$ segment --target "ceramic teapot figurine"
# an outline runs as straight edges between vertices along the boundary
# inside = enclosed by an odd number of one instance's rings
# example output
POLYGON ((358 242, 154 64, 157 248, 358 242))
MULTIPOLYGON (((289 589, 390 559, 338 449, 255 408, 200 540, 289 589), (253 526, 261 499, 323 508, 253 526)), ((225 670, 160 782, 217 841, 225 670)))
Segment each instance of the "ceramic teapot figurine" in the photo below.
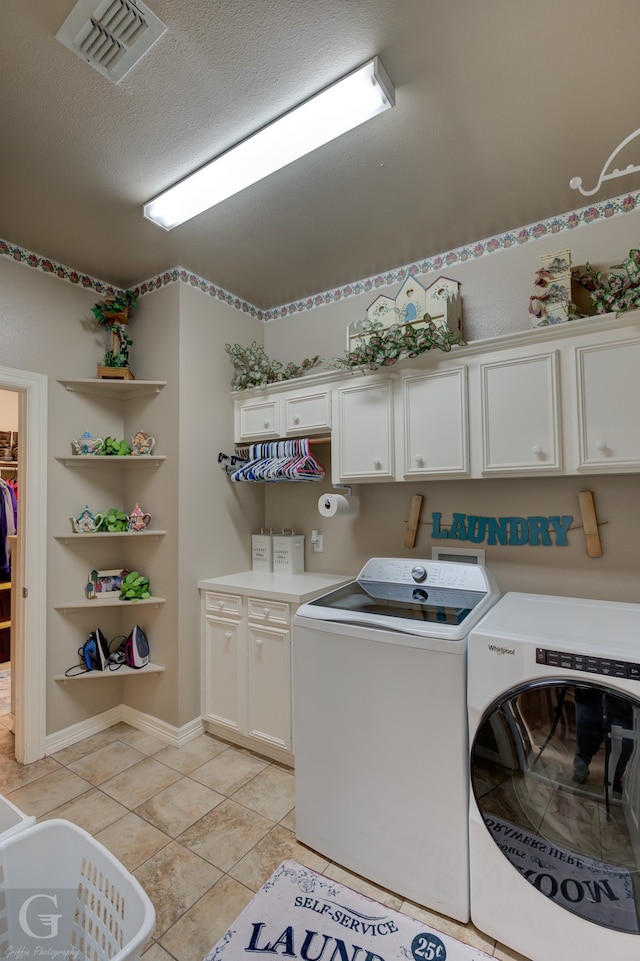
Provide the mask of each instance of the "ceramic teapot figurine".
POLYGON ((129 531, 140 531, 147 527, 151 520, 151 515, 143 511, 137 502, 135 506, 129 515, 128 528, 129 531))
POLYGON ((104 442, 102 438, 94 438, 89 431, 85 431, 80 438, 71 441, 72 448, 76 454, 81 455, 96 454, 104 447, 104 442))
POLYGON ((83 511, 76 517, 69 517, 74 533, 91 533, 98 532, 103 529, 105 521, 105 515, 101 513, 94 515, 91 511, 87 504, 83 511))
POLYGON ((138 431, 131 439, 131 456, 150 455, 155 443, 155 438, 142 431, 138 431))

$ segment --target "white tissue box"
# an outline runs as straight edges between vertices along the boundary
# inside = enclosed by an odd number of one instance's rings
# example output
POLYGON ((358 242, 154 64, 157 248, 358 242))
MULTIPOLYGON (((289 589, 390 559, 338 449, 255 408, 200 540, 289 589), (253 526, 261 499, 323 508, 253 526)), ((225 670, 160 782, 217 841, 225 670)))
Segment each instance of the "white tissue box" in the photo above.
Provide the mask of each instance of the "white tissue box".
POLYGON ((273 535, 273 573, 299 574, 304 572, 304 535, 273 535))

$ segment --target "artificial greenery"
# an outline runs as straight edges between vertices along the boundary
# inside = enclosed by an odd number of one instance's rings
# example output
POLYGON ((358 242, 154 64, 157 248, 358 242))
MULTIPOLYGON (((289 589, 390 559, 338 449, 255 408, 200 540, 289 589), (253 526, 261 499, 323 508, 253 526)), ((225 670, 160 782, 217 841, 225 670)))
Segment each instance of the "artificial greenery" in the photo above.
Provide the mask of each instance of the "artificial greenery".
POLYGON ((622 264, 614 265, 607 272, 597 271, 588 262, 584 268, 573 268, 572 277, 588 291, 598 314, 614 312, 620 313, 640 308, 640 249, 632 249, 622 264))
POLYGON ((131 448, 124 439, 120 440, 110 436, 107 436, 104 440, 103 446, 98 453, 101 456, 125 456, 131 454, 131 448))
POLYGON ((97 304, 92 308, 92 312, 98 325, 112 333, 112 348, 105 352, 104 366, 109 367, 126 368, 129 364, 129 350, 133 342, 126 332, 124 324, 128 323, 129 311, 137 305, 137 295, 131 290, 126 290, 104 300, 103 304, 97 304))
POLYGON ((114 323, 118 321, 117 317, 127 316, 129 310, 135 308, 137 304, 137 295, 131 290, 126 290, 105 299, 103 304, 97 304, 92 308, 92 312, 98 324, 107 329, 111 329, 114 323))
POLYGON ((234 375, 232 381, 232 390, 241 390, 250 387, 264 387, 271 384, 292 379, 298 377, 318 364, 320 360, 319 356, 303 360, 301 364, 297 365, 291 362, 286 365, 278 361, 269 359, 263 348, 254 341, 250 346, 245 348, 237 344, 233 345, 225 344, 225 348, 234 366, 234 375))
POLYGON ((399 360, 415 357, 432 349, 439 349, 446 352, 450 351, 453 345, 461 345, 465 343, 458 333, 442 326, 436 325, 426 313, 423 318, 424 326, 418 327, 413 324, 400 322, 385 329, 380 321, 363 320, 361 324, 362 331, 355 339, 355 345, 341 357, 328 361, 330 368, 372 371, 395 364, 399 360))
MULTIPOLYGON (((437 325, 425 313, 422 327, 400 322, 385 329, 380 321, 362 320, 362 331, 355 340, 355 346, 341 357, 323 361, 331 369, 344 369, 370 371, 395 364, 398 360, 415 357, 431 349, 449 351, 453 345, 464 345, 464 341, 458 333, 437 325)), ((285 367, 281 362, 269 359, 263 348, 254 341, 249 348, 237 345, 224 345, 235 367, 231 390, 241 390, 250 387, 264 387, 270 384, 298 377, 318 364, 322 359, 318 356, 305 360, 298 366, 290 362, 285 367)))
POLYGON ((118 509, 113 508, 104 513, 104 523, 107 532, 126 532, 128 529, 128 517, 124 512, 118 509))
POLYGON ((149 580, 146 576, 139 574, 136 570, 126 574, 121 583, 120 599, 133 602, 142 599, 147 599, 151 597, 149 580))

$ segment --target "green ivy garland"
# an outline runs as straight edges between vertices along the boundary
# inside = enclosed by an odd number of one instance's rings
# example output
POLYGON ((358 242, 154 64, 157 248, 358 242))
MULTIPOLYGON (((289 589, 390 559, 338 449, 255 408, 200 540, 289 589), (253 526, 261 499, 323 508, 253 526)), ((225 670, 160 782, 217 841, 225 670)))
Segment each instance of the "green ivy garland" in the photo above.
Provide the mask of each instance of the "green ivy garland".
POLYGON ((572 277, 587 290, 596 308, 596 313, 601 314, 613 312, 620 313, 640 308, 640 250, 632 249, 622 264, 612 266, 608 272, 597 271, 587 262, 585 269, 573 268, 572 277))
MULTIPOLYGON (((362 320, 362 332, 356 337, 354 347, 341 357, 323 361, 330 369, 344 369, 368 372, 392 365, 402 359, 415 357, 431 349, 450 351, 453 345, 464 345, 464 341, 458 333, 436 325, 427 314, 423 317, 424 325, 419 328, 409 323, 399 323, 385 329, 380 321, 362 320)), ((225 344, 225 348, 234 366, 232 390, 241 390, 251 387, 264 387, 269 384, 297 378, 321 362, 320 356, 304 359, 300 365, 290 363, 285 366, 281 362, 269 359, 263 348, 254 341, 249 347, 225 344)))

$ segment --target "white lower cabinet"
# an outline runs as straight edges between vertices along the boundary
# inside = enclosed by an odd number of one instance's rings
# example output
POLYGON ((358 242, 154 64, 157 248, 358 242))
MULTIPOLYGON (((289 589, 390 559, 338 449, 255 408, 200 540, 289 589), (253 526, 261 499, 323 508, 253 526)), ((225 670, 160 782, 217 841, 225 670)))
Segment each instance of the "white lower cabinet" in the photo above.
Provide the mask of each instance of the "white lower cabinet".
POLYGON ((202 618, 202 716, 208 732, 285 763, 292 764, 292 628, 294 615, 300 604, 350 580, 347 576, 311 574, 290 575, 249 572, 200 582, 202 618))
POLYGON ((278 757, 284 752, 291 755, 292 735, 291 730, 290 627, 291 610, 288 604, 277 603, 274 619, 269 618, 269 601, 250 597, 232 596, 213 592, 204 592, 204 655, 205 719, 230 733, 249 738, 263 750, 278 757))

